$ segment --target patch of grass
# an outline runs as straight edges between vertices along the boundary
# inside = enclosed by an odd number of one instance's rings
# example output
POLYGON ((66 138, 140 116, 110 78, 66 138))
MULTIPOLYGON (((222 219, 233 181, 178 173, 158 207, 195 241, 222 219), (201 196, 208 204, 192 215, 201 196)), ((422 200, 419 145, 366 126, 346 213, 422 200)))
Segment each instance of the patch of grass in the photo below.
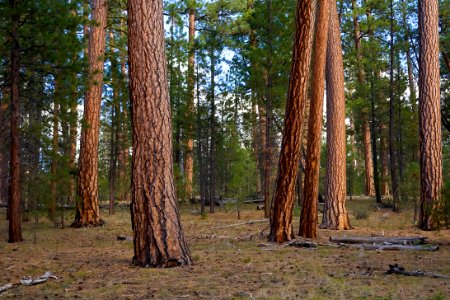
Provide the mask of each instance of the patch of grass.
POLYGON ((353 214, 357 220, 361 220, 366 219, 369 217, 369 212, 366 210, 362 209, 358 209, 353 212, 353 214))

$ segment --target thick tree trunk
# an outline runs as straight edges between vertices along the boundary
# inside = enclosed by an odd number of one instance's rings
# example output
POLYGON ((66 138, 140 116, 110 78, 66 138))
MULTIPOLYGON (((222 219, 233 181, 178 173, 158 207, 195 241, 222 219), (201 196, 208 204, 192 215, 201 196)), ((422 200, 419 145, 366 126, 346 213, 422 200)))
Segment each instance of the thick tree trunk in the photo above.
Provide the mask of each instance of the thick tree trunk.
POLYGON ((72 225, 73 227, 94 226, 103 225, 104 221, 100 217, 98 193, 98 153, 99 133, 100 113, 102 90, 103 68, 105 45, 105 31, 107 15, 107 5, 106 0, 93 0, 92 19, 97 23, 90 27, 89 42, 89 86, 85 94, 84 114, 83 118, 85 125, 82 130, 80 142, 79 168, 78 181, 78 193, 79 199, 75 219, 72 225))
POLYGON ((325 199, 327 208, 324 212, 324 220, 323 225, 329 229, 342 230, 351 229, 345 204, 346 198, 346 149, 345 116, 344 75, 342 56, 342 49, 340 35, 338 14, 337 14, 336 1, 331 1, 330 8, 327 51, 326 75, 327 107, 327 164, 326 187, 326 194, 325 199))
POLYGON ((420 37, 419 42, 420 47, 419 68, 419 129, 420 151, 421 195, 419 222, 419 228, 426 230, 435 230, 443 225, 443 205, 442 188, 443 184, 442 171, 442 151, 441 132, 440 109, 440 80, 439 57, 438 9, 438 1, 419 1, 419 33, 420 37))
POLYGON ((10 119, 10 136, 11 140, 10 151, 10 179, 8 204, 9 210, 9 231, 8 242, 18 242, 22 241, 21 213, 20 204, 20 160, 19 153, 20 149, 19 138, 20 106, 19 90, 20 70, 20 53, 18 32, 20 19, 19 8, 19 0, 10 0, 10 7, 12 11, 11 24, 11 57, 10 64, 11 68, 10 79, 11 102, 10 119))
POLYGON ((297 1, 296 26, 293 52, 285 117, 282 142, 278 167, 278 173, 273 201, 273 205, 271 219, 271 228, 269 239, 280 243, 284 242, 293 238, 294 234, 292 230, 292 213, 294 201, 295 186, 300 158, 300 151, 302 126, 308 85, 312 47, 311 43, 313 22, 312 18, 313 8, 313 1, 297 1))
POLYGON ((393 209, 394 211, 398 210, 399 200, 398 182, 397 165, 397 153, 396 149, 395 122, 394 116, 395 112, 394 85, 394 21, 394 13, 393 0, 390 0, 390 73, 389 96, 390 99, 389 104, 389 143, 390 165, 390 171, 392 188, 393 202, 393 209))
POLYGON ((132 193, 131 214, 134 237, 134 253, 133 264, 145 267, 173 267, 192 263, 181 226, 175 192, 173 172, 171 114, 168 87, 166 76, 167 71, 164 44, 163 13, 163 6, 162 1, 145 0, 128 0, 128 40, 130 75, 130 91, 132 106, 133 147, 132 174, 132 193))
POLYGON ((328 32, 329 14, 329 0, 319 0, 317 18, 315 28, 315 40, 313 65, 312 92, 310 107, 308 131, 307 156, 305 172, 303 204, 301 209, 299 235, 308 238, 317 238, 317 227, 318 217, 317 206, 319 190, 320 160, 321 136, 322 130, 323 104, 325 80, 325 68, 328 32))
POLYGON ((188 85, 187 110, 186 117, 187 121, 186 136, 186 146, 184 170, 185 176, 185 194, 187 199, 191 199, 193 195, 193 168, 194 164, 193 155, 193 130, 194 108, 194 104, 195 90, 194 92, 195 74, 194 70, 195 64, 195 9, 191 7, 189 10, 189 37, 188 52, 188 77, 187 81, 188 85))

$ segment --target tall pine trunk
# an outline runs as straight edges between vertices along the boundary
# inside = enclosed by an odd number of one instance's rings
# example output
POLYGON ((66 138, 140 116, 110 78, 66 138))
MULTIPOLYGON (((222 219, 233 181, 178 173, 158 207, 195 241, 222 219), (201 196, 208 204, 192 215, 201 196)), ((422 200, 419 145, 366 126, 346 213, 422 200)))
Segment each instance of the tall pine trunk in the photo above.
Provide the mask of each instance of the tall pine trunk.
POLYGON ((103 225, 104 221, 100 217, 98 193, 98 155, 99 133, 100 114, 102 91, 103 69, 105 46, 105 31, 107 15, 107 5, 106 0, 95 0, 91 2, 93 6, 92 15, 92 19, 97 23, 91 26, 89 34, 89 51, 88 55, 89 65, 89 85, 85 94, 84 113, 83 119, 84 123, 82 130, 80 144, 78 186, 78 195, 79 197, 73 227, 94 226, 103 225))
POLYGON ((132 106, 133 149, 132 172, 132 193, 131 214, 133 233, 134 254, 133 263, 142 267, 173 267, 192 263, 181 226, 175 191, 174 183, 172 149, 172 133, 170 104, 167 79, 167 71, 164 42, 163 13, 163 6, 162 1, 146 0, 128 0, 128 40, 130 75, 130 91, 132 106))
POLYGON ((336 1, 331 1, 329 19, 326 70, 327 112, 327 169, 325 194, 326 208, 326 212, 324 209, 324 220, 323 224, 326 228, 331 229, 340 230, 349 229, 350 225, 345 204, 346 200, 346 144, 345 121, 344 69, 343 71, 342 50, 336 1))
POLYGON ((310 42, 312 38, 312 32, 311 28, 313 25, 312 15, 313 11, 313 1, 299 1, 297 2, 296 21, 296 25, 293 50, 288 93, 282 141, 278 167, 278 173, 273 202, 269 240, 281 243, 293 238, 294 234, 292 230, 292 214, 294 202, 295 186, 300 158, 301 135, 303 123, 302 117, 304 114, 306 100, 310 67, 310 61, 312 46, 310 42))
POLYGON ((419 228, 426 230, 435 230, 442 226, 444 220, 443 209, 444 204, 442 194, 443 179, 442 174, 442 149, 441 132, 440 109, 440 80, 439 57, 438 8, 438 1, 419 1, 419 44, 420 48, 419 67, 419 129, 420 153, 421 193, 419 223, 419 228))
POLYGON ((20 198, 20 160, 19 153, 20 149, 19 136, 20 108, 19 88, 20 72, 20 57, 19 38, 18 34, 20 18, 19 7, 19 0, 10 0, 10 7, 12 11, 11 24, 11 28, 10 77, 11 104, 10 121, 10 174, 9 197, 8 201, 9 215, 9 231, 8 242, 19 242, 23 240, 22 236, 20 198))
POLYGON ((329 0, 319 0, 317 18, 315 28, 315 33, 314 58, 312 62, 313 73, 312 84, 312 94, 310 106, 307 149, 304 185, 304 194, 300 218, 300 222, 299 235, 308 238, 317 238, 317 223, 318 217, 317 206, 319 190, 320 160, 321 136, 322 130, 323 104, 325 80, 325 70, 329 16, 329 0))
POLYGON ((193 139, 194 132, 193 128, 194 112, 194 101, 195 93, 194 89, 195 81, 195 74, 194 70, 195 66, 195 8, 191 7, 189 9, 189 23, 188 66, 188 76, 187 80, 188 86, 187 108, 186 117, 187 128, 186 129, 186 146, 184 170, 185 176, 185 194, 187 199, 191 199, 193 196, 193 169, 194 165, 193 154, 193 148, 194 144, 193 139))
POLYGON ((389 143, 390 165, 390 171, 392 188, 393 204, 393 209, 394 211, 398 210, 399 200, 398 180, 397 167, 397 153, 396 149, 395 122, 396 121, 394 117, 395 111, 394 86, 394 55, 395 51, 394 46, 394 13, 393 0, 390 0, 390 73, 389 96, 390 99, 389 104, 389 143))

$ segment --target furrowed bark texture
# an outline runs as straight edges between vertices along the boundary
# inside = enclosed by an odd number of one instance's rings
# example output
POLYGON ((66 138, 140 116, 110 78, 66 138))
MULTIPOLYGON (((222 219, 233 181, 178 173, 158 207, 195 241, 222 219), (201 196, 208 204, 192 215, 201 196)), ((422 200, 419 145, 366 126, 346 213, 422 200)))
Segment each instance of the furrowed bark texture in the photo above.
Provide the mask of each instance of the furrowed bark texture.
POLYGON ((20 198, 20 161, 19 152, 20 148, 19 139, 20 104, 19 91, 20 69, 20 53, 18 33, 20 18, 17 7, 20 1, 10 0, 10 7, 13 11, 11 19, 11 59, 10 63, 11 69, 10 89, 11 93, 10 131, 10 137, 11 141, 10 148, 10 179, 8 204, 9 210, 9 231, 8 242, 19 242, 23 240, 22 236, 20 198))
POLYGON ((327 100, 327 161, 326 184, 326 211, 324 211, 325 223, 326 228, 331 229, 340 230, 349 229, 350 227, 347 211, 345 206, 346 196, 346 148, 345 125, 345 107, 344 84, 344 74, 342 56, 342 50, 339 27, 339 22, 336 5, 336 1, 331 1, 328 35, 327 54, 326 80, 327 100))
POLYGON ((368 117, 364 117, 363 124, 363 135, 364 151, 365 173, 365 192, 367 196, 375 196, 374 175, 373 162, 372 157, 373 157, 372 153, 371 134, 369 122, 367 118, 368 117))
POLYGON ((98 194, 98 154, 99 134, 100 112, 102 92, 103 69, 105 46, 105 31, 107 15, 107 5, 106 0, 93 0, 92 19, 98 23, 90 27, 89 38, 89 52, 88 56, 89 64, 89 87, 85 94, 84 113, 83 120, 84 122, 80 142, 79 168, 78 183, 78 194, 77 209, 74 221, 72 227, 96 226, 103 225, 104 221, 100 217, 98 194))
POLYGON ((310 108, 308 130, 307 155, 305 172, 304 187, 303 191, 304 193, 303 202, 300 219, 299 235, 308 238, 317 238, 317 228, 318 216, 317 207, 319 187, 320 155, 323 109, 323 105, 325 78, 325 70, 329 16, 329 0, 319 0, 315 33, 315 42, 313 64, 312 95, 310 104, 310 108))
POLYGON ((193 132, 194 109, 194 101, 195 93, 194 89, 195 77, 194 69, 195 65, 195 50, 194 46, 195 40, 195 9, 190 7, 189 12, 189 39, 188 70, 188 84, 187 113, 186 117, 187 121, 186 135, 187 137, 186 143, 185 162, 184 166, 185 176, 185 194, 187 199, 192 198, 193 194, 193 186, 192 188, 193 180, 193 168, 194 164, 193 157, 193 148, 194 144, 193 140, 194 130, 193 132))
POLYGON ((171 117, 164 44, 163 13, 162 1, 146 0, 129 0, 128 5, 128 40, 130 75, 130 93, 132 105, 133 148, 132 171, 132 190, 131 217, 134 236, 133 240, 134 251, 133 264, 144 267, 170 267, 191 264, 192 262, 182 230, 177 206, 173 175, 172 146, 172 134, 171 117))
POLYGON ((443 199, 441 193, 443 183, 442 172, 442 153, 441 132, 440 109, 440 81, 439 58, 438 10, 438 1, 419 1, 419 43, 420 48, 419 67, 419 128, 420 150, 421 194, 419 223, 419 227, 424 230, 434 230, 439 228, 443 222, 443 199))
POLYGON ((289 240, 294 237, 292 230, 292 211, 294 202, 295 188, 295 183, 297 176, 300 157, 300 151, 302 124, 306 100, 310 67, 310 61, 312 46, 311 42, 312 36, 311 26, 313 25, 312 15, 313 1, 297 1, 296 23, 296 27, 292 63, 290 75, 288 95, 281 148, 279 160, 279 166, 275 192, 273 199, 273 206, 271 220, 271 228, 269 240, 281 243, 289 240))

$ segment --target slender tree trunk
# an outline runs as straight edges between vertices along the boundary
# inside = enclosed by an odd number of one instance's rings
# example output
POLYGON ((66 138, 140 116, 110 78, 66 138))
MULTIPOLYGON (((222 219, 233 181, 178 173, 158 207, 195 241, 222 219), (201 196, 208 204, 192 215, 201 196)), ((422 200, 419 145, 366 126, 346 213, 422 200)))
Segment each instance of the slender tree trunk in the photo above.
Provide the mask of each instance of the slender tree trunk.
POLYGON ((258 122, 259 132, 259 143, 260 147, 258 155, 259 162, 260 180, 262 195, 264 198, 264 202, 266 205, 265 197, 266 193, 265 168, 264 169, 265 164, 265 160, 267 148, 265 129, 266 131, 266 116, 265 118, 266 111, 264 105, 258 105, 258 118, 259 124, 258 122))
POLYGON ((200 80, 198 66, 197 62, 196 73, 197 71, 196 82, 197 104, 196 111, 197 109, 197 122, 196 126, 197 142, 197 156, 199 176, 200 198, 200 206, 201 206, 200 210, 202 215, 205 214, 206 190, 205 178, 206 178, 205 166, 206 164, 203 158, 204 148, 202 124, 201 112, 200 101, 200 80))
POLYGON ((166 76, 167 72, 164 42, 163 13, 163 6, 162 1, 145 0, 128 0, 128 40, 130 75, 130 92, 132 105, 133 150, 132 173, 132 193, 131 216, 134 235, 134 252, 133 263, 142 267, 172 267, 182 265, 192 264, 187 245, 180 222, 173 179, 172 132, 169 94, 166 76))
POLYGON ((110 51, 111 75, 111 86, 113 90, 111 109, 110 145, 109 178, 109 214, 114 214, 115 212, 116 188, 117 171, 118 141, 121 130, 118 129, 120 109, 119 87, 118 68, 119 67, 117 59, 114 52, 114 34, 111 29, 109 33, 110 51))
POLYGON ((338 14, 337 14, 336 1, 331 1, 330 7, 328 37, 327 52, 326 82, 327 100, 327 159, 326 194, 325 198, 327 211, 324 210, 324 220, 323 224, 327 229, 343 230, 351 228, 345 204, 346 200, 346 149, 345 116, 344 74, 342 58, 342 49, 340 35, 338 14))
POLYGON ((266 117, 265 139, 266 145, 265 149, 264 166, 264 212, 266 218, 270 217, 271 209, 271 205, 270 201, 271 199, 272 171, 271 173, 272 165, 272 140, 271 136, 272 118, 272 90, 273 86, 272 69, 272 57, 273 53, 272 36, 273 16, 272 5, 272 0, 268 0, 267 3, 268 20, 267 31, 267 45, 269 53, 267 59, 266 97, 265 117, 266 117))
MULTIPOLYGON (((77 140, 78 128, 77 130, 78 122, 78 115, 77 102, 75 96, 72 100, 70 105, 69 120, 70 129, 69 134, 70 149, 69 150, 69 164, 68 164, 71 174, 76 168, 75 164, 77 144, 77 140)), ((75 190, 76 184, 75 179, 72 174, 69 180, 69 195, 68 202, 71 203, 74 201, 75 190)))
POLYGON ((386 130, 387 130, 385 122, 381 122, 380 125, 380 146, 381 168, 381 195, 384 196, 389 196, 389 185, 388 181, 389 177, 389 161, 387 136, 386 130))
POLYGON ((129 122, 128 115, 128 95, 126 91, 127 86, 126 81, 127 74, 125 53, 122 51, 120 60, 121 66, 121 73, 123 78, 122 80, 125 84, 120 85, 121 93, 121 100, 120 107, 121 105, 120 118, 120 124, 118 124, 119 128, 118 143, 118 160, 117 164, 118 168, 117 176, 120 189, 120 194, 121 200, 129 201, 129 193, 130 183, 128 178, 127 173, 129 154, 128 131, 128 127, 129 122))
POLYGON ((419 67, 419 130, 420 152, 421 194, 419 221, 419 228, 426 230, 435 230, 442 226, 444 222, 442 188, 443 184, 442 171, 442 149, 441 132, 440 109, 440 80, 439 57, 438 9, 438 1, 419 1, 419 44, 420 48, 419 67))
POLYGON ((20 57, 19 38, 18 34, 20 18, 19 7, 19 0, 10 0, 10 7, 12 11, 11 24, 11 57, 10 64, 11 68, 10 79, 11 102, 10 123, 10 137, 11 141, 10 150, 10 179, 8 204, 9 210, 9 232, 8 241, 10 243, 23 241, 22 236, 20 200, 20 160, 19 153, 20 149, 19 136, 20 106, 19 86, 20 74, 20 57))
POLYGON ((374 179, 375 193, 376 203, 382 203, 380 188, 379 179, 378 164, 377 141, 376 133, 377 123, 375 112, 375 103, 376 95, 375 97, 374 77, 376 77, 373 73, 372 75, 370 83, 371 94, 370 98, 371 100, 370 104, 371 114, 371 120, 370 127, 372 142, 372 158, 374 174, 374 179))
MULTIPOLYGON (((374 173, 372 157, 371 132, 368 118, 367 113, 363 113, 363 123, 362 127, 363 131, 364 158, 365 166, 365 194, 371 197, 375 196, 374 177, 374 173)), ((356 54, 357 72, 357 79, 359 86, 359 92, 361 97, 365 97, 364 89, 365 83, 366 85, 365 72, 363 66, 363 56, 361 46, 361 37, 359 21, 358 16, 358 10, 356 0, 352 0, 353 20, 353 36, 355 47, 356 54)))
POLYGON ((312 46, 310 42, 312 38, 312 32, 311 27, 314 22, 312 18, 313 10, 313 1, 297 1, 296 24, 294 41, 294 45, 288 92, 282 142, 278 166, 278 173, 273 201, 273 205, 271 219, 271 228, 269 240, 281 243, 293 238, 294 234, 292 230, 292 213, 294 201, 295 186, 300 158, 300 152, 302 125, 302 117, 304 113, 308 84, 312 46))
POLYGON ((327 46, 329 15, 329 0, 319 0, 318 5, 318 10, 315 33, 315 40, 313 66, 312 94, 309 117, 307 148, 303 204, 301 210, 299 235, 308 238, 317 238, 317 224, 318 220, 317 207, 319 188, 321 135, 322 131, 323 105, 325 78, 325 69, 327 46))
POLYGON ((375 196, 374 176, 373 159, 372 149, 371 132, 370 125, 366 115, 364 116, 363 123, 363 133, 364 151, 365 173, 365 191, 366 195, 371 197, 375 196))
POLYGON ((188 199, 193 198, 193 168, 194 164, 193 157, 193 128, 194 108, 194 104, 195 90, 194 92, 195 74, 194 70, 195 66, 195 8, 191 7, 189 10, 189 23, 188 66, 188 88, 187 109, 186 120, 187 118, 186 143, 186 148, 184 169, 185 173, 185 194, 188 199))
POLYGON ((60 84, 57 80, 55 83, 55 97, 53 111, 53 116, 52 151, 51 174, 51 186, 50 190, 51 198, 48 208, 48 215, 51 222, 55 223, 55 219, 57 204, 58 193, 57 191, 58 169, 59 143, 58 144, 59 134, 59 114, 60 106, 59 101, 60 95, 59 91, 60 87, 60 84))
POLYGON ((105 31, 107 15, 107 5, 106 0, 93 0, 92 18, 97 23, 90 27, 89 42, 89 87, 85 94, 84 114, 83 118, 85 125, 82 130, 80 142, 79 170, 78 181, 78 193, 79 199, 74 221, 72 227, 94 226, 103 225, 104 221, 100 217, 98 193, 98 153, 99 133, 100 113, 102 90, 103 68, 105 45, 105 31))
POLYGON ((393 202, 393 210, 398 211, 399 199, 397 167, 396 139, 395 136, 395 121, 394 117, 395 111, 394 86, 394 22, 394 13, 393 0, 390 0, 390 75, 389 96, 390 100, 389 105, 389 143, 390 165, 390 171, 392 188, 393 202))
POLYGON ((216 139, 215 118, 215 109, 216 111, 215 104, 215 58, 214 49, 211 45, 210 52, 210 58, 211 62, 210 69, 211 83, 210 100, 211 104, 210 127, 211 132, 210 151, 210 209, 210 213, 214 213, 215 197, 215 174, 216 170, 215 161, 216 139))
MULTIPOLYGON (((8 105, 7 102, 10 102, 10 98, 11 96, 9 92, 10 86, 4 86, 2 90, 2 99, 0 102, 0 140, 4 141, 0 146, 0 202, 8 205, 8 188, 9 166, 8 168, 9 158, 8 151, 10 147, 9 138, 9 128, 7 114, 8 105)), ((7 212, 7 221, 9 218, 9 206, 7 212)))

